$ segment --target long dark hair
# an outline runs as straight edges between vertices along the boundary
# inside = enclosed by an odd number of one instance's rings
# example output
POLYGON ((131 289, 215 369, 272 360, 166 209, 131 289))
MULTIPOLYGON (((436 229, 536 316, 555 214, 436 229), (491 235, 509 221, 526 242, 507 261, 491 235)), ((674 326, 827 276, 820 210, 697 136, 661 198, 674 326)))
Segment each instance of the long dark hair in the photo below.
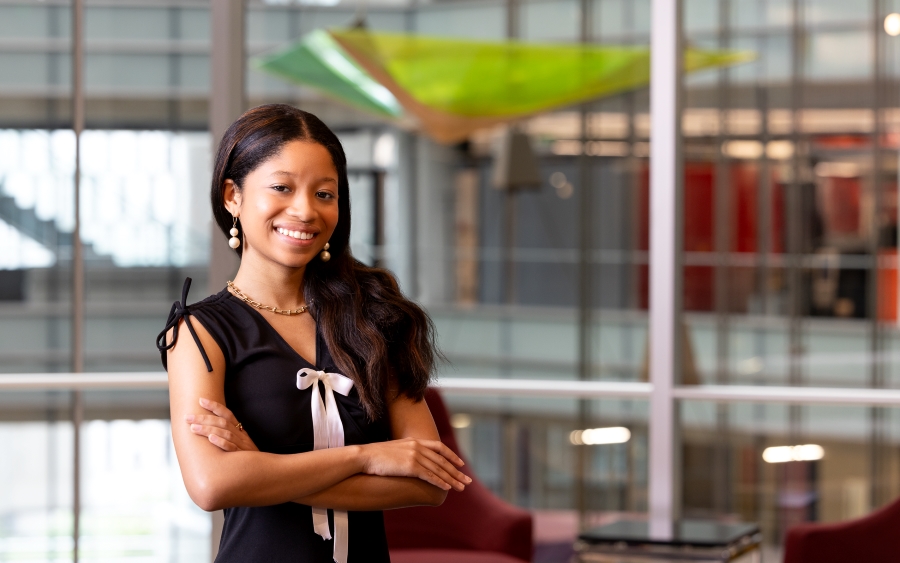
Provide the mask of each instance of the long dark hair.
POLYGON ((349 247, 351 209, 345 153, 336 135, 316 116, 286 104, 267 104, 248 110, 228 128, 218 147, 211 188, 211 203, 215 220, 227 238, 234 220, 224 205, 225 181, 231 179, 239 191, 247 175, 267 159, 278 153, 287 142, 299 140, 317 143, 328 150, 338 174, 338 198, 339 220, 329 241, 332 258, 327 263, 315 258, 307 264, 304 276, 304 296, 338 367, 355 382, 362 402, 369 417, 374 419, 384 415, 390 377, 395 378, 396 390, 417 401, 422 399, 434 369, 437 355, 434 326, 424 310, 403 295, 393 275, 386 270, 366 266, 352 257, 349 247))

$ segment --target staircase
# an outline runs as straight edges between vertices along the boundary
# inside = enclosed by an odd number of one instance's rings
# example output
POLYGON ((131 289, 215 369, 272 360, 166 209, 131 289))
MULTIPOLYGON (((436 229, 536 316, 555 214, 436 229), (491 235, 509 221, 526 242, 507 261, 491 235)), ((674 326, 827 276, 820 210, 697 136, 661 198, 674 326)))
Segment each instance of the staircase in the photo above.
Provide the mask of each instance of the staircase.
MULTIPOLYGON (((70 260, 72 253, 72 233, 60 231, 54 221, 41 219, 35 214, 34 209, 23 209, 18 206, 12 196, 0 195, 0 219, 34 240, 56 254, 59 260, 70 260)), ((112 260, 107 256, 98 254, 90 243, 82 246, 84 259, 94 262, 107 262, 112 266, 112 260)))

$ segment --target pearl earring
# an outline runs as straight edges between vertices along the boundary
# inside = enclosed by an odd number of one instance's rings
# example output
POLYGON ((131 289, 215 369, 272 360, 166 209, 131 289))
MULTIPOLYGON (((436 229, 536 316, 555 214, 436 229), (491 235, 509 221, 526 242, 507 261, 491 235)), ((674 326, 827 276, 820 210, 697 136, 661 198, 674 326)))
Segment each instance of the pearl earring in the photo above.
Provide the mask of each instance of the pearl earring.
POLYGON ((239 231, 236 226, 237 221, 237 217, 233 215, 233 226, 230 230, 231 237, 228 242, 229 246, 233 249, 237 249, 241 245, 241 241, 238 237, 239 231))
POLYGON ((320 253, 320 259, 324 262, 330 261, 331 255, 328 251, 329 247, 330 249, 330 244, 326 243, 323 249, 320 253))

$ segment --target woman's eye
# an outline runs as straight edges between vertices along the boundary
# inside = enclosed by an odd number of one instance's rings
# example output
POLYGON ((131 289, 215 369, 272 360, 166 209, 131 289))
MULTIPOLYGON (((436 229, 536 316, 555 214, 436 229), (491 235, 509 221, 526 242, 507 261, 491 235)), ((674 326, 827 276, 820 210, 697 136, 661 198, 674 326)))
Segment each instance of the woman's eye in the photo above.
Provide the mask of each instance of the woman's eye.
POLYGON ((324 191, 320 191, 316 194, 318 198, 325 199, 333 199, 334 197, 332 193, 324 191))
POLYGON ((272 186, 272 189, 279 192, 284 192, 289 190, 290 189, 286 186, 282 185, 274 185, 276 186, 272 186))

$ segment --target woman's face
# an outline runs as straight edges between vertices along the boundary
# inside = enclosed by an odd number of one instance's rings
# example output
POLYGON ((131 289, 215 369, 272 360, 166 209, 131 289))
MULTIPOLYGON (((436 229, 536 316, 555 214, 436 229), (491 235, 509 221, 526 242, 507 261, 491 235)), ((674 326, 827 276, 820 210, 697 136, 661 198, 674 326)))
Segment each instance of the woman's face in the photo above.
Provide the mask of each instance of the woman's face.
POLYGON ((315 258, 329 240, 338 222, 338 175, 329 152, 320 144, 304 141, 292 141, 284 145, 280 152, 265 161, 247 175, 239 192, 230 180, 226 183, 225 202, 228 211, 239 218, 242 231, 243 257, 255 255, 288 267, 301 268, 315 258))

